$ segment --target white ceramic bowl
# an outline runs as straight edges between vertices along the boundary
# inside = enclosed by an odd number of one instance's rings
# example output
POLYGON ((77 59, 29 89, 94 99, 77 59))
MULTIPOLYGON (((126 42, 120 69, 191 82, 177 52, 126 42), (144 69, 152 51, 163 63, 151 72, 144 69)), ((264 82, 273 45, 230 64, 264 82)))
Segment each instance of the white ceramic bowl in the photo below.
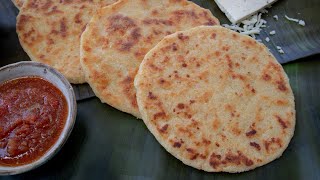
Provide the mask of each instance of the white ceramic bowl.
POLYGON ((35 161, 29 164, 14 167, 0 166, 0 175, 8 175, 19 174, 36 168, 45 163, 57 153, 62 147, 68 138, 73 128, 75 122, 76 116, 77 107, 75 95, 72 87, 65 77, 53 68, 48 66, 41 63, 26 61, 17 63, 8 65, 0 68, 0 83, 13 79, 21 77, 32 76, 37 76, 42 78, 50 82, 58 88, 62 92, 65 97, 67 101, 68 107, 68 114, 64 129, 62 131, 59 138, 56 142, 42 157, 35 161))

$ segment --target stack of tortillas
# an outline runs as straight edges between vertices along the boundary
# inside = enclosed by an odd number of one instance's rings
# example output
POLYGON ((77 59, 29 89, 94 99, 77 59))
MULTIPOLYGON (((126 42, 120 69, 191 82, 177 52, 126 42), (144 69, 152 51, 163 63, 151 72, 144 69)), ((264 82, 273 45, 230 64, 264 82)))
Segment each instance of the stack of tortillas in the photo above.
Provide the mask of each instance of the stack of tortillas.
POLYGON ((86 75, 86 79, 98 97, 104 102, 122 111, 130 113, 139 118, 141 117, 136 101, 136 94, 133 84, 134 78, 141 62, 147 52, 157 44, 162 38, 179 30, 184 30, 201 25, 216 25, 220 22, 213 16, 209 10, 204 9, 193 3, 185 0, 176 1, 168 0, 123 0, 101 9, 91 20, 82 36, 81 55, 81 63, 86 75))
POLYGON ((22 45, 32 60, 46 63, 58 69, 73 83, 88 82, 97 96, 104 102, 122 111, 132 114, 136 117, 142 118, 147 127, 163 147, 182 162, 195 168, 211 172, 243 172, 263 165, 281 156, 293 136, 295 123, 294 97, 284 70, 264 45, 247 36, 239 34, 219 26, 219 22, 210 12, 189 1, 183 0, 138 0, 102 1, 84 1, 80 0, 60 1, 25 0, 18 18, 17 30, 22 45))
POLYGON ((22 3, 24 4, 20 8, 20 12, 17 18, 17 31, 21 45, 32 60, 44 63, 50 65, 60 71, 71 83, 75 83, 77 84, 85 82, 84 74, 80 64, 80 41, 81 35, 90 19, 97 9, 116 2, 116 0, 94 0, 90 1, 76 0, 26 0, 22 1, 16 1, 18 6, 22 3))

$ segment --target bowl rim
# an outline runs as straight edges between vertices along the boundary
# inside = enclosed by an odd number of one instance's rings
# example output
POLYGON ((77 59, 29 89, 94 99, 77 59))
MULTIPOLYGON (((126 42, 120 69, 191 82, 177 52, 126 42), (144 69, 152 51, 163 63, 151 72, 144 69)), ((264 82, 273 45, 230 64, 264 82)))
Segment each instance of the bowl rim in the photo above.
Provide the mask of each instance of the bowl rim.
MULTIPOLYGON (((36 160, 28 164, 23 165, 19 166, 0 166, 0 176, 9 175, 14 175, 19 174, 35 169, 49 161, 53 157, 56 155, 66 142, 70 135, 73 129, 76 120, 77 110, 77 106, 76 97, 73 89, 71 85, 67 79, 59 72, 55 69, 45 64, 39 62, 27 61, 22 61, 15 63, 9 64, 0 68, 0 72, 6 70, 10 71, 12 69, 23 66, 33 66, 37 68, 43 68, 51 73, 58 78, 62 82, 63 86, 59 87, 53 83, 48 79, 40 75, 28 75, 31 76, 38 77, 42 78, 50 83, 57 88, 62 92, 62 89, 66 89, 69 95, 67 98, 67 94, 63 94, 67 101, 68 105, 68 115, 63 129, 55 143, 46 151, 46 153, 36 160), (69 97, 70 99, 70 105, 68 102, 69 97)), ((22 76, 13 78, 9 78, 6 81, 12 80, 18 78, 25 77, 29 77, 28 76, 22 76)))

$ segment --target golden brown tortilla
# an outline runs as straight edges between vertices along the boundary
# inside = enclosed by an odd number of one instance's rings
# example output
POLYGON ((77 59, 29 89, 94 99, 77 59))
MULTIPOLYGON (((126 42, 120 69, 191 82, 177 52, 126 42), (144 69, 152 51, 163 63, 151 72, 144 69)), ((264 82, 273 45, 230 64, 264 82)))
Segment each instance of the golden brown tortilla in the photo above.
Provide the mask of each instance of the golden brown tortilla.
POLYGON ((12 1, 17 8, 20 9, 22 7, 25 0, 12 0, 12 1))
POLYGON ((95 0, 91 1, 75 0, 26 0, 17 18, 17 31, 21 45, 32 60, 47 64, 57 69, 72 83, 84 83, 85 81, 84 74, 80 65, 80 37, 90 19, 97 9, 115 2, 117 0, 95 0))
POLYGON ((98 97, 104 102, 124 112, 130 113, 139 118, 140 114, 136 102, 135 90, 133 85, 133 81, 140 64, 143 59, 145 54, 153 47, 164 37, 179 30, 183 30, 202 25, 212 25, 219 24, 219 21, 213 16, 209 10, 204 9, 193 3, 185 0, 122 0, 117 3, 102 9, 92 19, 82 36, 81 47, 81 63, 86 75, 86 79, 98 97))
POLYGON ((287 76, 282 67, 264 45, 247 36, 240 34, 219 26, 211 27, 204 26, 176 33, 165 38, 145 56, 135 80, 135 86, 137 90, 137 101, 144 122, 162 146, 169 152, 184 163, 195 168, 210 172, 240 172, 250 170, 268 163, 281 156, 288 145, 294 133, 295 123, 295 116, 294 97, 287 76))

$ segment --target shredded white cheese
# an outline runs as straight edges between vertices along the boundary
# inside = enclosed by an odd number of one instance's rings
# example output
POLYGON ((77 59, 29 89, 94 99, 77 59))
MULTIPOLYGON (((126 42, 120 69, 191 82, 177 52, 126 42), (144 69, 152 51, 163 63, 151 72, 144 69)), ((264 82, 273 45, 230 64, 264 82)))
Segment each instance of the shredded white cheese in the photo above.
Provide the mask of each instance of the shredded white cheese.
POLYGON ((278 15, 274 15, 273 17, 277 22, 279 19, 278 15))
POLYGON ((267 12, 266 10, 262 12, 252 16, 248 19, 241 22, 242 23, 227 25, 229 24, 225 24, 221 25, 223 26, 230 29, 240 33, 241 34, 249 35, 250 36, 254 38, 255 38, 255 35, 260 34, 261 28, 262 28, 266 27, 266 23, 268 23, 263 19, 261 17, 263 13, 263 12, 267 12))
POLYGON ((305 23, 305 21, 293 18, 291 18, 286 15, 285 16, 285 17, 287 20, 295 22, 302 26, 303 26, 307 25, 305 23))
POLYGON ((267 36, 265 39, 266 42, 269 42, 270 40, 269 36, 268 38, 267 36))
POLYGON ((277 46, 276 47, 277 49, 280 54, 284 54, 285 53, 282 48, 283 47, 277 46))
MULTIPOLYGON (((249 35, 255 39, 256 39, 256 35, 260 34, 261 30, 266 27, 267 21, 261 18, 262 14, 267 13, 269 13, 268 12, 265 8, 258 13, 245 20, 240 23, 228 25, 229 24, 224 24, 221 26, 228 28, 241 34, 249 35)), ((302 26, 306 25, 305 21, 288 17, 286 14, 285 17, 287 20, 295 22, 302 26)), ((284 50, 280 46, 276 46, 277 49, 280 54, 285 54, 284 50)), ((271 35, 275 35, 277 31, 273 30, 268 33, 271 35)), ((273 17, 277 22, 279 19, 278 15, 274 15, 273 17)), ((270 42, 270 38, 266 36, 265 40, 266 42, 270 42)), ((261 39, 257 39, 257 41, 262 42, 262 40, 261 39)))
POLYGON ((306 21, 300 20, 299 21, 299 25, 304 26, 306 25, 305 22, 306 21))
POLYGON ((291 18, 286 15, 285 14, 285 18, 290 21, 297 22, 298 24, 299 20, 300 19, 297 19, 291 18))

